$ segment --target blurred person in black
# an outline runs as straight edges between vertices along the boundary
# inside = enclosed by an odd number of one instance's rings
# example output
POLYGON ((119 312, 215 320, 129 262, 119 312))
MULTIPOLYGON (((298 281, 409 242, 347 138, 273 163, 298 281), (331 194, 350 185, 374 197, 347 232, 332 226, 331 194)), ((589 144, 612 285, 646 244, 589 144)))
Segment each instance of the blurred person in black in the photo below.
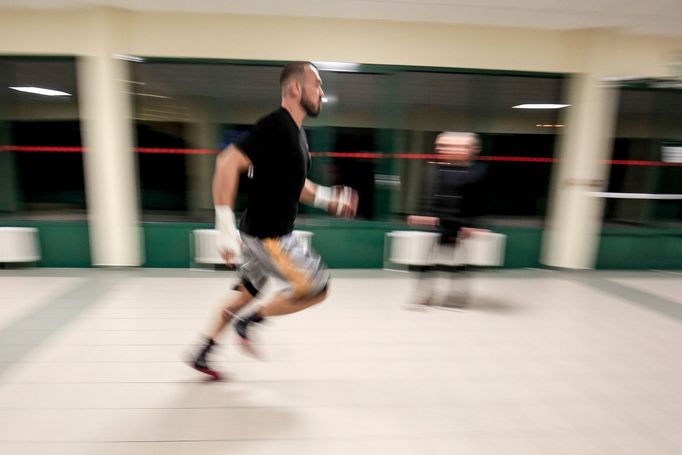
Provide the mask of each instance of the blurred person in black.
POLYGON ((435 227, 440 236, 439 244, 434 253, 435 265, 419 267, 420 277, 414 302, 416 308, 434 304, 437 298, 435 292, 437 272, 442 271, 449 274, 451 287, 444 306, 462 307, 466 304, 466 297, 453 292, 454 274, 463 272, 466 267, 466 254, 462 258, 464 263, 460 264, 455 260, 456 248, 460 240, 468 237, 476 231, 486 231, 477 227, 477 219, 482 210, 481 185, 486 172, 484 165, 475 161, 480 151, 479 137, 475 133, 443 132, 435 139, 435 148, 439 161, 430 165, 425 179, 426 183, 422 205, 424 215, 412 215, 408 217, 408 224, 435 227))
POLYGON ((316 68, 311 62, 294 62, 286 65, 280 75, 281 107, 258 121, 251 132, 221 153, 216 161, 213 188, 219 251, 227 264, 239 265, 240 284, 234 289, 240 293, 224 306, 212 330, 207 334, 205 343, 190 362, 194 368, 217 379, 221 374, 210 366, 207 358, 224 329, 232 322, 243 346, 253 353, 249 328, 267 317, 294 313, 321 302, 327 297, 329 273, 318 254, 310 248, 306 241, 293 232, 299 202, 311 205, 341 217, 352 217, 356 213, 358 201, 357 193, 349 187, 324 187, 306 179, 311 163, 307 140, 302 124, 306 116, 316 117, 321 109, 323 94, 322 81, 316 68), (272 277, 286 284, 268 304, 251 311, 246 307, 260 293, 272 277), (233 209, 240 179, 244 173, 247 177, 247 206, 237 230, 233 209))

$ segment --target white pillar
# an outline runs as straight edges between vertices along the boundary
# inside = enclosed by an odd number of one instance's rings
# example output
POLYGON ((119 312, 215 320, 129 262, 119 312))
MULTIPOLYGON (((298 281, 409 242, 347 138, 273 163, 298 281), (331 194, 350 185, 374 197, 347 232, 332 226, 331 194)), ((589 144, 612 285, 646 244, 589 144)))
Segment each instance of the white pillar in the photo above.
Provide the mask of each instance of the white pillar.
POLYGON ((85 38, 91 40, 92 52, 78 61, 79 97, 83 131, 83 143, 87 151, 84 156, 85 174, 92 258, 93 265, 106 266, 137 266, 143 264, 142 243, 139 221, 139 186, 134 155, 131 122, 131 105, 125 80, 129 80, 127 62, 112 58, 120 39, 125 36, 125 21, 121 13, 109 10, 98 10, 92 13, 90 34, 85 38))
POLYGON ((609 166, 604 161, 610 158, 612 151, 612 140, 617 112, 617 98, 615 89, 605 87, 594 73, 571 75, 568 101, 571 105, 563 120, 566 126, 560 145, 559 161, 555 166, 552 182, 552 191, 548 213, 548 228, 545 232, 542 263, 550 266, 574 269, 591 269, 595 266, 603 213, 604 199, 588 196, 590 192, 603 191, 608 181, 609 166))
MULTIPOLYGON (((188 207, 191 212, 198 215, 208 213, 213 214, 212 184, 216 155, 188 155, 186 159, 188 198, 188 207)), ((219 135, 220 131, 219 125, 207 122, 188 124, 188 135, 190 147, 211 150, 216 150, 219 145, 220 139, 219 135)))

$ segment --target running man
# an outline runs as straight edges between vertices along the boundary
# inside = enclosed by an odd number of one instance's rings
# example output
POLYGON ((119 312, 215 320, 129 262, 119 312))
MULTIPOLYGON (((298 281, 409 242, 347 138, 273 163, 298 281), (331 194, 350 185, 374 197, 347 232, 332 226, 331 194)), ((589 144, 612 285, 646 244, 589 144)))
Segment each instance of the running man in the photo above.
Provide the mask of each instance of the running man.
POLYGON ((249 134, 222 152, 217 158, 213 183, 213 194, 216 216, 215 225, 218 232, 218 248, 227 264, 239 265, 240 284, 236 287, 240 293, 223 308, 211 332, 207 334, 205 343, 192 361, 192 367, 217 379, 221 374, 210 366, 207 357, 220 335, 231 321, 245 348, 252 349, 249 328, 269 317, 294 313, 323 301, 328 295, 329 273, 318 254, 292 232, 300 201, 342 217, 354 217, 358 202, 357 192, 348 187, 328 187, 317 185, 306 178, 311 164, 307 140, 302 125, 305 118, 319 116, 323 96, 322 81, 316 68, 311 62, 294 62, 286 65, 280 75, 281 107, 258 121, 249 134), (269 278, 276 278, 286 283, 286 287, 275 295, 269 304, 245 315, 240 313, 262 290, 269 278), (247 207, 241 219, 238 230, 235 222, 234 207, 240 176, 244 174, 248 177, 247 207))

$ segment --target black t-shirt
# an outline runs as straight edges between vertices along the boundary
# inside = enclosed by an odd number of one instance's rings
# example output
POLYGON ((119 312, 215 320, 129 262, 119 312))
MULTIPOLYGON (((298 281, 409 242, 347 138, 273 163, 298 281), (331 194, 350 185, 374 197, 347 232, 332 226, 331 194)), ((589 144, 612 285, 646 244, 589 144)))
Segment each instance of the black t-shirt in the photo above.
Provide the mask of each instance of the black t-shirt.
POLYGON ((247 187, 247 207, 241 219, 240 230, 249 235, 260 238, 278 237, 291 233, 298 210, 298 203, 310 165, 310 159, 307 141, 304 130, 299 128, 287 110, 280 108, 258 121, 250 133, 235 144, 252 162, 253 168, 248 172, 249 180, 247 187))
POLYGON ((438 229, 442 236, 441 240, 446 243, 457 237, 460 227, 475 227, 477 218, 482 214, 482 183, 486 173, 486 169, 482 164, 475 162, 469 166, 464 167, 438 163, 435 171, 435 176, 431 183, 432 187, 430 191, 430 213, 440 219, 438 229))

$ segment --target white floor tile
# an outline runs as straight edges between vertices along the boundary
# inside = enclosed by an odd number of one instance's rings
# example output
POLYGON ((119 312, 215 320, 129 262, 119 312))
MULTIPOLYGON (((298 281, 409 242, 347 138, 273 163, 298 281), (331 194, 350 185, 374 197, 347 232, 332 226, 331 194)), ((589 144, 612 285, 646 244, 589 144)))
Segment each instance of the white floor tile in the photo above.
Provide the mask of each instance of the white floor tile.
MULTIPOLYGON (((225 382, 208 382, 182 362, 196 347, 234 281, 232 274, 159 276, 162 271, 120 275, 116 285, 62 326, 53 328, 60 308, 49 303, 71 287, 87 283, 87 271, 78 277, 0 276, 0 297, 19 303, 0 308, 0 323, 25 317, 38 342, 20 358, 0 371, 0 453, 53 455, 112 454, 356 454, 581 454, 670 454, 682 452, 682 361, 682 339, 679 320, 596 289, 569 274, 547 273, 532 277, 503 273, 484 273, 473 279, 474 304, 464 312, 429 308, 422 312, 405 311, 416 282, 409 275, 375 272, 336 272, 331 297, 324 304, 291 316, 270 319, 257 333, 257 345, 267 361, 256 361, 240 352, 233 334, 226 335, 214 356, 214 364, 228 374, 225 382), (46 314, 32 314, 44 307, 46 314)), ((656 274, 643 274, 621 282, 672 301, 679 299, 679 283, 656 274)))

